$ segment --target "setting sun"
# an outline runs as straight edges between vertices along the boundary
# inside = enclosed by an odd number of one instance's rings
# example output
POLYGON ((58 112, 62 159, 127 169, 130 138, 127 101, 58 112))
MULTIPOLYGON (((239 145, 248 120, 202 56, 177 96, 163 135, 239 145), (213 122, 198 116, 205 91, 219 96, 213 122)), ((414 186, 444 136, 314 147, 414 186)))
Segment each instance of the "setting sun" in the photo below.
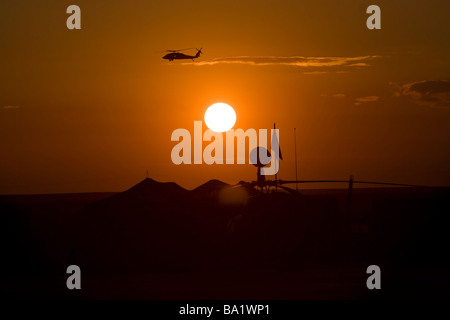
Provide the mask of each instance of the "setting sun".
POLYGON ((205 113, 204 117, 207 127, 213 131, 218 132, 224 132, 230 130, 234 125, 236 121, 236 114, 233 108, 227 104, 223 103, 217 103, 210 106, 205 113))

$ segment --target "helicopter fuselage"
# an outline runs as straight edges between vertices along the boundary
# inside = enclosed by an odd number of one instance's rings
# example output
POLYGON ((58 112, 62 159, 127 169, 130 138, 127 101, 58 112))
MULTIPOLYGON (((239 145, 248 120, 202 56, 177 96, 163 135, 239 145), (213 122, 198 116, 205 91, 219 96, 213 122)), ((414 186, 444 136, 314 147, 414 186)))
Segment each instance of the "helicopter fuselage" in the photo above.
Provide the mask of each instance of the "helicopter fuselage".
POLYGON ((172 52, 167 54, 162 58, 171 61, 178 59, 192 59, 192 60, 199 57, 201 53, 201 49, 199 50, 197 49, 198 51, 196 55, 187 55, 183 53, 177 52, 172 52))
POLYGON ((164 56, 163 59, 168 59, 166 60, 172 61, 176 59, 192 59, 196 58, 195 56, 187 55, 186 55, 182 53, 169 53, 164 56))

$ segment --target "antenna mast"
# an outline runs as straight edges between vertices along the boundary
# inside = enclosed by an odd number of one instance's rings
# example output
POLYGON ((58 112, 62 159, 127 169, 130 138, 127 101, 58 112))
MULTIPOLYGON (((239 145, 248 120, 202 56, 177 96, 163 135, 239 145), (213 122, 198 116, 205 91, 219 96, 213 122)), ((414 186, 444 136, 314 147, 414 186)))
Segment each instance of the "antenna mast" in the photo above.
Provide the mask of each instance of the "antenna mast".
POLYGON ((298 184, 297 180, 298 182, 297 171, 297 156, 296 139, 296 128, 294 128, 294 140, 295 156, 295 172, 296 188, 297 193, 298 191, 298 184))
MULTIPOLYGON (((277 191, 277 185, 278 180, 277 177, 278 179, 277 172, 277 163, 278 159, 275 159, 275 173, 276 171, 275 176, 275 191, 277 191)), ((275 137, 277 137, 276 134, 275 130, 276 128, 275 121, 274 123, 274 131, 275 137)), ((272 136, 272 140, 273 142, 273 138, 272 136)))

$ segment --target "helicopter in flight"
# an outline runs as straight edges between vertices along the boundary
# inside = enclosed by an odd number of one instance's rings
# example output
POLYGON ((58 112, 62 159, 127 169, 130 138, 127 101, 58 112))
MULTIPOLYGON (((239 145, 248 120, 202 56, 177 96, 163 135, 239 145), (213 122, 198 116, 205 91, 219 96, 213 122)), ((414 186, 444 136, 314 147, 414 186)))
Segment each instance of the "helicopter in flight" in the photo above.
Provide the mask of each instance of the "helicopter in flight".
POLYGON ((161 58, 171 61, 178 59, 192 59, 194 62, 194 59, 198 58, 202 52, 202 48, 198 49, 196 49, 197 51, 196 55, 187 55, 183 53, 180 52, 183 51, 194 49, 192 48, 186 48, 188 49, 172 50, 167 50, 163 52, 170 52, 161 58))

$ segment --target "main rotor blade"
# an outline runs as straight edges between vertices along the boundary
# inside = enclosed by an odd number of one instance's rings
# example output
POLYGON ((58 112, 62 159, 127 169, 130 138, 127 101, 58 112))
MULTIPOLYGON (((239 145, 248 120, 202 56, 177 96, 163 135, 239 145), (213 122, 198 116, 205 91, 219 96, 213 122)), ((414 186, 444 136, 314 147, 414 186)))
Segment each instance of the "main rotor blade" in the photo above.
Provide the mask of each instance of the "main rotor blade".
POLYGON ((171 50, 167 50, 165 51, 172 52, 178 52, 182 51, 191 50, 195 48, 186 48, 184 49, 171 50))
POLYGON ((291 188, 284 186, 278 185, 278 189, 279 188, 286 190, 290 193, 294 194, 298 194, 299 193, 295 190, 291 188))

